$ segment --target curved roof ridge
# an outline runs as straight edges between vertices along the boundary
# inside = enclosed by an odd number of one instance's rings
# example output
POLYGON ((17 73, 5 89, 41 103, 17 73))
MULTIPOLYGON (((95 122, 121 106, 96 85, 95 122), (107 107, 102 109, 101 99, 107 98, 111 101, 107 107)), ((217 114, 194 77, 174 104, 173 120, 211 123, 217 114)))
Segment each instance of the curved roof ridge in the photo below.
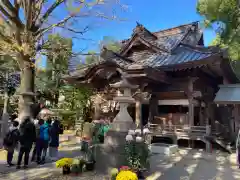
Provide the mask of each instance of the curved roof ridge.
POLYGON ((181 25, 172 27, 173 28, 168 28, 154 32, 152 32, 152 34, 156 34, 167 31, 171 31, 182 27, 185 27, 190 26, 188 27, 193 26, 198 26, 199 25, 199 21, 194 21, 196 22, 193 22, 181 25))
POLYGON ((212 54, 213 53, 219 53, 223 52, 223 49, 222 49, 218 47, 208 47, 197 45, 195 46, 183 43, 178 44, 182 47, 190 49, 196 52, 204 53, 208 54, 208 53, 212 54))
POLYGON ((142 35, 140 33, 144 31, 145 31, 151 35, 153 37, 157 39, 157 36, 150 31, 143 25, 138 22, 137 21, 137 25, 133 30, 133 32, 132 37, 135 33, 136 34, 142 35))

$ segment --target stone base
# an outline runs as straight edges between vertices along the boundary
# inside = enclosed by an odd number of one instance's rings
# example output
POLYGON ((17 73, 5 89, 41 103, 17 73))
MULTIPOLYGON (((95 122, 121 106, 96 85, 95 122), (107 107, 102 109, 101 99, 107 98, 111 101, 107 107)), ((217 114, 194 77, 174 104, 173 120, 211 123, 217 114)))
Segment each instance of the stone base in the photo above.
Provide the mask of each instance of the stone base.
POLYGON ((95 154, 96 156, 96 171, 98 171, 102 173, 108 173, 110 168, 118 168, 122 166, 126 165, 125 160, 124 150, 125 144, 125 138, 127 134, 127 132, 123 132, 109 131, 107 134, 107 136, 105 138, 104 144, 97 145, 95 154))
MULTIPOLYGON (((134 125, 133 121, 125 122, 127 121, 116 121, 112 123, 111 126, 111 131, 114 132, 128 132, 129 129, 135 129, 135 123, 134 125)), ((109 135, 111 136, 110 133, 109 135)), ((125 140, 125 137, 124 138, 125 140)))
POLYGON ((178 146, 173 144, 156 143, 155 143, 153 143, 149 146, 151 153, 161 154, 169 156, 176 153, 178 150, 178 146))

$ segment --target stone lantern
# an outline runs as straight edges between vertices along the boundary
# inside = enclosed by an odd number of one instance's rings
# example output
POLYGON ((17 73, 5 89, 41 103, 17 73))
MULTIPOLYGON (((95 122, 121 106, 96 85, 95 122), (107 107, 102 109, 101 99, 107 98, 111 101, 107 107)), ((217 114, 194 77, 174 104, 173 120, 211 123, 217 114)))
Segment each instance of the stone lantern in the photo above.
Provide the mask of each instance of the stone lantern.
POLYGON ((135 126, 133 120, 129 114, 127 108, 130 104, 135 103, 135 101, 131 94, 131 89, 135 89, 139 86, 132 85, 128 82, 126 78, 123 76, 121 81, 118 82, 110 85, 112 88, 116 88, 120 91, 117 97, 116 97, 112 100, 114 100, 118 102, 120 106, 120 110, 119 112, 114 119, 110 126, 110 128, 105 137, 104 144, 99 146, 99 148, 96 154, 96 168, 102 172, 107 172, 109 168, 118 167, 123 166, 125 157, 123 151, 124 153, 124 149, 126 141, 126 134, 127 136, 129 130, 134 128, 135 126), (121 91, 124 93, 120 93, 121 91))
POLYGON ((119 103, 120 109, 119 113, 116 116, 113 121, 112 126, 112 130, 120 132, 128 132, 129 129, 133 128, 134 125, 132 117, 129 114, 127 108, 129 105, 135 103, 135 99, 133 98, 132 97, 131 91, 132 89, 136 89, 139 86, 135 85, 131 85, 124 76, 123 76, 122 80, 114 84, 111 84, 110 86, 119 90, 119 93, 117 97, 113 98, 113 100, 119 103), (121 93, 122 91, 123 93, 123 94, 121 93))

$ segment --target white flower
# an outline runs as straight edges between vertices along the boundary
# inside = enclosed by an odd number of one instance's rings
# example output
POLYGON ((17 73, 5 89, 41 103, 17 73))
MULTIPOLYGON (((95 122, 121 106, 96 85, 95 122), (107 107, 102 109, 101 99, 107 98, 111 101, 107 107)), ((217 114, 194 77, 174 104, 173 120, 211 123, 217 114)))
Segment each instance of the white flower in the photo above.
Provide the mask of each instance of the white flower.
POLYGON ((136 142, 142 142, 143 138, 139 136, 136 137, 136 142))
POLYGON ((134 130, 129 130, 128 133, 128 135, 135 135, 135 134, 134 130))
POLYGON ((141 134, 141 129, 136 129, 135 132, 137 134, 141 134))
POLYGON ((133 136, 129 134, 126 136, 126 141, 133 141, 133 136))
POLYGON ((144 128, 143 130, 143 134, 149 134, 150 132, 150 130, 148 128, 144 128))

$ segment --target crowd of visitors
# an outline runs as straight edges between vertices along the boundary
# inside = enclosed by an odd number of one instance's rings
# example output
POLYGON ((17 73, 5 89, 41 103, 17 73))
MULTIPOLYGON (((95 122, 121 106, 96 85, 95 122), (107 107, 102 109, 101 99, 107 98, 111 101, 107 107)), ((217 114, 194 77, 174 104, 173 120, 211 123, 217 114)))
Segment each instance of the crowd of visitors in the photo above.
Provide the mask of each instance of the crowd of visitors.
POLYGON ((9 167, 14 166, 12 162, 15 149, 19 149, 17 164, 16 168, 19 169, 21 168, 21 163, 24 156, 24 168, 28 167, 30 153, 32 153, 31 161, 35 162, 38 164, 44 164, 48 150, 49 152, 49 156, 51 160, 57 160, 58 156, 59 135, 63 133, 63 130, 58 119, 45 118, 41 119, 41 118, 33 120, 29 117, 25 117, 19 127, 19 121, 13 120, 9 130, 6 135, 3 142, 4 147, 7 151, 7 163, 9 167))

